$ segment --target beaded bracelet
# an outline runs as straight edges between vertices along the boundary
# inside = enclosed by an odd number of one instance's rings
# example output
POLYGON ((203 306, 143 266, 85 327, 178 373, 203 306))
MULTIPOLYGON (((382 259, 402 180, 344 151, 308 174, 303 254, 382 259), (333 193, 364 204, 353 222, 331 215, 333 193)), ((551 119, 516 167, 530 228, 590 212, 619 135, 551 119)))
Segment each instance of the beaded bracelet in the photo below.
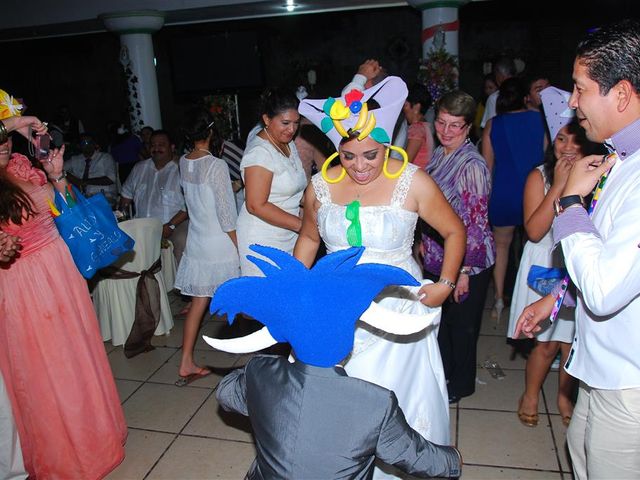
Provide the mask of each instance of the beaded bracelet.
POLYGON ((437 283, 441 283, 445 285, 446 285, 453 290, 455 290, 456 286, 456 284, 446 278, 440 277, 437 283))
POLYGON ((7 142, 8 138, 8 132, 4 124, 0 119, 0 144, 3 144, 7 142))

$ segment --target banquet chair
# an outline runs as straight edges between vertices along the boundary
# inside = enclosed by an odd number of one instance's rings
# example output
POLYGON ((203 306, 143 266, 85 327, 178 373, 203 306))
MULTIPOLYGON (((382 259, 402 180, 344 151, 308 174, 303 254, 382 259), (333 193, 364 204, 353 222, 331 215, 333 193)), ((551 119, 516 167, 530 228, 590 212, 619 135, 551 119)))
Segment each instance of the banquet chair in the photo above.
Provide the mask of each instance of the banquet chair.
MULTIPOLYGON (((99 321, 101 333, 104 341, 111 340, 114 346, 125 344, 133 327, 136 314, 137 291, 140 275, 135 275, 150 270, 161 256, 161 247, 162 225, 160 219, 150 218, 130 220, 120 223, 119 227, 136 241, 133 251, 126 253, 110 267, 100 271, 101 277, 93 292, 93 301, 99 321), (135 278, 113 278, 119 275, 107 275, 111 278, 104 278, 106 270, 122 272, 135 278)), ((159 321, 154 335, 168 334, 173 326, 173 319, 162 270, 158 269, 156 273, 147 275, 157 280, 159 289, 159 298, 151 298, 150 310, 159 310, 159 321)))

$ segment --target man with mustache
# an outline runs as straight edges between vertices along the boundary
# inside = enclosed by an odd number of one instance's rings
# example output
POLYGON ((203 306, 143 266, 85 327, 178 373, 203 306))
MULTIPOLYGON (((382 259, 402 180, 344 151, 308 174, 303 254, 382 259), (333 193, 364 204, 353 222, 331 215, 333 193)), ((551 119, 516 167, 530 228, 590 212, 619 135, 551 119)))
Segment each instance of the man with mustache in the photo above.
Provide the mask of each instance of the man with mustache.
POLYGON ((135 209, 135 218, 159 218, 163 223, 163 237, 171 240, 174 246, 174 254, 178 265, 182 256, 186 243, 188 225, 186 207, 180 183, 178 164, 173 161, 174 145, 168 132, 161 130, 157 130, 152 133, 150 140, 150 146, 151 158, 137 163, 123 185, 120 203, 121 208, 127 208, 133 202, 135 209))

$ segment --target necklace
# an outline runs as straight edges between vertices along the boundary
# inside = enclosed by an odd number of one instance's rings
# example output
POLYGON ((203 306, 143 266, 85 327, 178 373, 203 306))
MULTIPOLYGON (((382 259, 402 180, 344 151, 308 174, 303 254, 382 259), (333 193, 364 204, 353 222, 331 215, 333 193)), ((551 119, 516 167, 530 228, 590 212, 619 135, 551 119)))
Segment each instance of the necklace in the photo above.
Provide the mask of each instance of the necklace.
POLYGON ((283 156, 289 158, 291 151, 290 153, 290 149, 288 145, 286 145, 287 150, 289 153, 285 154, 284 150, 281 148, 279 146, 271 136, 268 131, 267 127, 265 125, 264 131, 268 138, 270 142, 283 156))
POLYGON ((354 181, 353 184, 353 188, 355 192, 355 199, 359 199, 367 193, 376 185, 376 181, 380 177, 376 177, 376 178, 367 183, 363 185, 359 184, 354 181))
POLYGON ((199 148, 195 148, 196 151, 200 151, 205 152, 212 156, 214 155, 209 151, 210 150, 199 148))

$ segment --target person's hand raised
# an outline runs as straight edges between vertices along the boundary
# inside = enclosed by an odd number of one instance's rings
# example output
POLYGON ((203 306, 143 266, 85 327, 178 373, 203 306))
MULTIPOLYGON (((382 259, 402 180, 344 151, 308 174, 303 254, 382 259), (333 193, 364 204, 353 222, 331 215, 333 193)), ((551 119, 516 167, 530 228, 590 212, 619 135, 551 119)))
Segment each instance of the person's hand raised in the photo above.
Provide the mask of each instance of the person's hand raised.
POLYGON ((376 59, 367 59, 364 63, 359 66, 357 73, 364 76, 369 80, 375 78, 381 71, 381 67, 376 59))
POLYGON ((64 160, 64 155, 65 147, 64 145, 59 149, 53 149, 49 151, 49 156, 41 161, 42 166, 45 171, 50 179, 54 179, 59 177, 62 173, 64 160))
POLYGON ((553 181, 553 187, 556 192, 562 192, 566 184, 568 178, 571 171, 572 165, 566 158, 561 158, 557 160, 554 168, 553 181))
POLYGON ((611 155, 607 156, 595 155, 590 155, 574 162, 561 196, 577 195, 586 196, 593 190, 603 173, 607 172, 615 163, 616 157, 611 155))

